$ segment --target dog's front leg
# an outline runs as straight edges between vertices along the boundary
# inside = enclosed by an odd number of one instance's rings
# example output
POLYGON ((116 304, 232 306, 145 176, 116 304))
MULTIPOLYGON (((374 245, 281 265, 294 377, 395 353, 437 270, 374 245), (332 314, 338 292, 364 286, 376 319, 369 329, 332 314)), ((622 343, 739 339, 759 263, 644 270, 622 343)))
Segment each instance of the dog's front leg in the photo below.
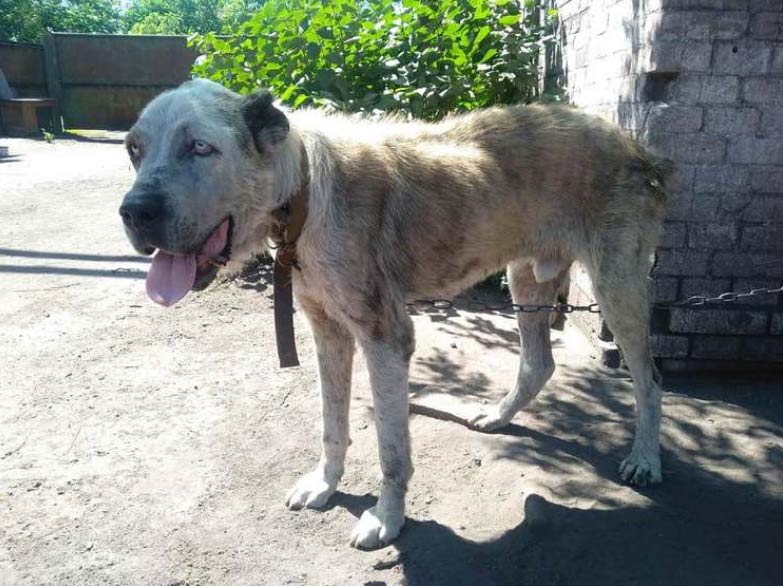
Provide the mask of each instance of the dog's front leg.
POLYGON ((352 364, 354 352, 354 339, 345 328, 325 314, 319 305, 302 300, 301 304, 311 323, 315 341, 318 361, 322 400, 322 455, 316 469, 303 476, 287 494, 286 503, 290 509, 299 509, 303 507, 316 508, 322 506, 335 491, 344 471, 344 461, 349 442, 349 413, 352 364))
POLYGON ((411 461, 408 421, 408 374, 410 357, 413 351, 413 327, 406 315, 394 326, 396 330, 390 335, 363 341, 372 389, 381 468, 383 476, 381 492, 377 504, 363 513, 352 534, 351 544, 357 547, 369 549, 384 546, 397 537, 404 523, 405 497, 408 482, 413 472, 411 461))

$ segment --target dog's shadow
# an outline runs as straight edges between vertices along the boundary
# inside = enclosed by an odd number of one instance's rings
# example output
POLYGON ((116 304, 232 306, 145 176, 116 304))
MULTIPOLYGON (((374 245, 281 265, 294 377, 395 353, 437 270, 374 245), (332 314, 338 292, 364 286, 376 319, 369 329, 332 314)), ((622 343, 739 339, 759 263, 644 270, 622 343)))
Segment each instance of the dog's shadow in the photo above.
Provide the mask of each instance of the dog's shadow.
MULTIPOLYGON (((631 428, 602 439, 608 420, 630 420, 633 410, 627 388, 599 381, 600 372, 587 372, 567 382, 569 392, 548 393, 538 408, 546 410, 534 427, 511 425, 496 434, 500 440, 493 449, 499 458, 512 460, 524 467, 536 466, 568 472, 567 461, 584 463, 595 473, 591 481, 550 486, 554 499, 529 493, 514 528, 494 538, 475 542, 436 520, 408 519, 400 537, 393 543, 406 586, 635 585, 775 586, 781 584, 780 557, 783 547, 783 398, 775 381, 738 380, 736 384, 704 377, 667 379, 669 412, 664 425, 664 484, 639 490, 632 499, 619 480, 616 467, 631 438, 631 428), (737 443, 756 442, 752 458, 737 443)), ((377 500, 373 497, 337 493, 329 506, 344 508, 357 517, 377 500)))
MULTIPOLYGON (((666 484, 644 492, 651 498, 651 506, 580 509, 555 504, 533 493, 525 501, 520 524, 498 537, 484 542, 469 540, 437 521, 407 519, 405 529, 394 543, 405 586, 551 586, 601 586, 618 584, 712 586, 771 586, 780 584, 779 558, 783 548, 783 501, 766 496, 749 485, 728 482, 701 471, 692 471, 686 463, 672 462, 666 484)), ((356 517, 377 501, 373 496, 336 493, 327 508, 341 507, 356 517)))
POLYGON ((461 537, 450 528, 433 521, 410 521, 396 544, 407 586, 444 586, 577 585, 581 586, 621 584, 710 586, 769 585, 780 584, 779 556, 783 548, 783 507, 780 502, 757 497, 737 500, 729 487, 712 492, 707 498, 712 507, 681 507, 707 486, 689 483, 687 487, 675 481, 650 507, 630 507, 608 510, 586 510, 554 504, 535 494, 528 495, 520 515, 524 520, 513 529, 490 541, 476 542, 461 537))

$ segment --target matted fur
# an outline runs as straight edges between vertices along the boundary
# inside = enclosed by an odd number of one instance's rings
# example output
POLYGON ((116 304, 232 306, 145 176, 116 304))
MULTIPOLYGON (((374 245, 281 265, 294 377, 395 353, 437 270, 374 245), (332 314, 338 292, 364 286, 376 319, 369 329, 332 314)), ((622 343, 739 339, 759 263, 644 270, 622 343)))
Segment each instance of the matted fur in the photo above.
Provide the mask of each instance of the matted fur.
MULTIPOLYGON (((356 344, 365 352, 372 387, 383 481, 379 502, 363 514, 352 535, 353 545, 370 548, 386 544, 398 534, 404 522, 405 491, 412 472, 408 430, 408 372, 415 336, 404 302, 412 297, 451 296, 506 265, 515 302, 551 304, 572 262, 579 261, 589 270, 601 309, 619 344, 635 382, 637 422, 634 446, 620 468, 623 479, 640 484, 660 481, 659 433, 661 389, 649 350, 647 277, 665 204, 663 184, 667 166, 604 121, 568 107, 542 105, 488 109, 448 118, 438 124, 412 123, 391 119, 375 121, 308 111, 280 115, 265 95, 243 98, 209 82, 196 81, 156 98, 145 110, 127 140, 146 155, 134 161, 140 174, 127 199, 157 189, 172 214, 161 242, 147 242, 129 230, 132 242, 141 251, 153 246, 187 252, 229 214, 234 220, 233 255, 236 263, 265 247, 273 213, 308 179, 309 214, 297 247, 301 271, 294 273, 294 293, 312 325, 318 355, 324 419, 322 458, 314 471, 304 476, 288 494, 287 503, 292 509, 322 506, 337 488, 349 442, 349 409, 352 359, 356 344), (216 146, 218 155, 196 161, 182 154, 184 143, 195 138, 216 146), (301 147, 307 152, 309 178, 301 177, 301 147)), ((547 314, 518 314, 522 350, 517 382, 499 405, 477 413, 471 424, 482 431, 502 427, 539 392, 554 371, 547 314)))

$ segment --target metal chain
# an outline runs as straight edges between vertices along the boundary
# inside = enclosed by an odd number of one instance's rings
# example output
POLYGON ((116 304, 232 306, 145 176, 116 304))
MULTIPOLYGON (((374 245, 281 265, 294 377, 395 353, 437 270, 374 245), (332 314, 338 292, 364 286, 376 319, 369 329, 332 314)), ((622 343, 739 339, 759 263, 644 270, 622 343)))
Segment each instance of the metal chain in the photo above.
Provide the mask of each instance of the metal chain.
MULTIPOLYGON (((575 305, 567 303, 561 303, 549 305, 518 304, 511 302, 485 302, 472 300, 466 302, 443 299, 415 299, 406 304, 409 310, 416 311, 425 311, 429 310, 442 311, 461 309, 474 312, 492 312, 511 311, 515 313, 534 313, 541 312, 567 314, 576 312, 601 313, 598 303, 592 303, 588 305, 575 305)), ((654 308, 661 309, 685 307, 702 307, 725 306, 745 300, 765 297, 771 295, 783 294, 783 285, 776 288, 756 288, 743 293, 726 292, 714 297, 700 296, 692 296, 686 299, 668 302, 660 302, 653 304, 654 308)), ((253 267, 254 271, 247 271, 244 275, 246 283, 251 284, 255 283, 263 272, 269 272, 269 266, 263 265, 260 271, 258 266, 253 267)))
MULTIPOLYGON (((534 305, 518 304, 510 302, 492 303, 477 301, 471 301, 460 303, 445 299, 416 299, 406 304, 409 309, 415 311, 433 310, 444 311, 460 308, 476 312, 483 311, 488 312, 511 311, 515 313, 531 313, 544 312, 566 314, 577 312, 600 313, 600 309, 598 303, 592 303, 588 305, 575 305, 567 303, 561 303, 550 305, 534 305)), ((654 303, 655 308, 690 307, 712 305, 723 305, 740 302, 742 300, 783 293, 783 286, 776 288, 758 288, 744 293, 726 292, 715 297, 693 296, 683 300, 654 303)))
POLYGON ((693 296, 687 299, 673 302, 656 304, 656 306, 673 307, 677 307, 700 306, 708 304, 713 305, 718 305, 736 302, 746 299, 754 298, 783 293, 783 286, 776 288, 759 288, 743 293, 726 292, 715 297, 693 296))
POLYGON ((416 299, 406 304, 409 309, 416 310, 436 310, 445 311, 459 308, 477 312, 496 312, 509 310, 518 313, 553 312, 567 314, 577 311, 584 311, 592 313, 601 313, 597 303, 582 306, 564 303, 549 305, 534 305, 518 304, 510 302, 493 303, 478 301, 471 301, 460 303, 444 299, 416 299))

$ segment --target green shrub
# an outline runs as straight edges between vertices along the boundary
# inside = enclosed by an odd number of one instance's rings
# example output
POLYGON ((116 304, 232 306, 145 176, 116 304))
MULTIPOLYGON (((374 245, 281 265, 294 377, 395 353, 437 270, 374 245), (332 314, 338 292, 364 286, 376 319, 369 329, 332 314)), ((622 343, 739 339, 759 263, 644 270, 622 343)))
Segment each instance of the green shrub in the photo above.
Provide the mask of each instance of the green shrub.
POLYGON ((213 79, 243 94, 262 86, 270 89, 281 101, 294 108, 309 105, 353 112, 404 111, 417 118, 437 119, 452 111, 463 111, 495 104, 525 102, 538 98, 539 50, 549 39, 541 22, 553 16, 552 11, 543 11, 538 0, 269 0, 247 21, 228 37, 210 33, 193 37, 191 41, 203 56, 194 67, 194 75, 213 79))
MULTIPOLYGON (((253 16, 227 37, 209 33, 190 38, 202 55, 192 72, 197 76, 209 78, 243 94, 261 87, 269 88, 281 101, 292 107, 315 106, 350 112, 402 112, 417 118, 436 120, 453 111, 463 111, 498 104, 528 102, 542 98, 559 100, 559 94, 539 96, 539 53, 553 37, 547 33, 557 12, 543 8, 544 0, 267 0, 253 16)), ((505 290, 507 285, 502 272, 488 278, 484 285, 505 290)))

